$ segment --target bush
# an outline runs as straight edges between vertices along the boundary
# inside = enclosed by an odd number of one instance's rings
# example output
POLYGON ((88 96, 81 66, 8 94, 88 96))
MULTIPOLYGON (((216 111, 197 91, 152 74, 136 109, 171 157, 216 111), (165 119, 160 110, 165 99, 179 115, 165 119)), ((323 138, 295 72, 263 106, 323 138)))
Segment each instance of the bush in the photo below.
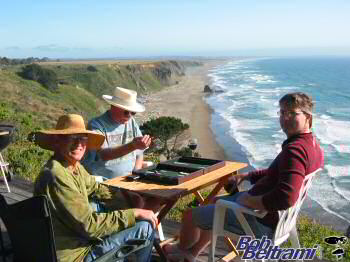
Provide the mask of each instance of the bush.
POLYGON ((47 88, 52 91, 58 89, 58 81, 56 73, 52 70, 44 68, 37 64, 31 64, 25 66, 20 73, 20 76, 26 79, 33 80, 38 82, 47 88))
POLYGON ((98 71, 96 67, 91 65, 90 64, 87 68, 88 71, 93 72, 97 72, 98 71))
POLYGON ((32 114, 18 111, 10 104, 4 102, 0 104, 0 122, 3 124, 15 125, 15 131, 12 137, 12 142, 7 148, 2 151, 3 156, 10 164, 10 168, 15 174, 27 179, 33 181, 39 173, 42 166, 49 158, 52 152, 44 150, 30 142, 27 139, 28 134, 34 130, 38 130, 42 124, 35 119, 32 114))

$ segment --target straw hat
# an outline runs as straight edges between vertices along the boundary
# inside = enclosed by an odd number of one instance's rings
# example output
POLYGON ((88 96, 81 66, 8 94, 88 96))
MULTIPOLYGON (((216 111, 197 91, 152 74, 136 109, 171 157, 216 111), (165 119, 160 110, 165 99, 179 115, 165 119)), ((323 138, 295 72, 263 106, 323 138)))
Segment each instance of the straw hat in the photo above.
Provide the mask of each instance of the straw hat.
POLYGON ((132 90, 119 87, 116 87, 112 96, 110 95, 103 95, 102 98, 108 103, 113 106, 124 109, 128 111, 135 112, 143 112, 145 111, 145 107, 141 104, 137 102, 137 92, 132 90))
POLYGON ((75 114, 67 114, 69 115, 64 115, 59 118, 56 125, 56 129, 45 130, 41 130, 30 134, 29 137, 33 137, 35 143, 42 148, 54 151, 55 149, 55 140, 51 138, 54 135, 61 135, 80 134, 84 134, 88 135, 88 141, 87 148, 92 149, 99 149, 103 143, 105 138, 104 135, 98 133, 93 131, 86 130, 83 118, 79 115, 75 114))

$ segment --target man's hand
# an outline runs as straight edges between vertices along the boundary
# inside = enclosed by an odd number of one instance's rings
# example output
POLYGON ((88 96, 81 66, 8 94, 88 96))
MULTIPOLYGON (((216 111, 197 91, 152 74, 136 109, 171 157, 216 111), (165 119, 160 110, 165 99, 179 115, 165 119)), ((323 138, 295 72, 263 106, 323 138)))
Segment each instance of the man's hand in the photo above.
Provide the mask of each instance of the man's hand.
POLYGON ((239 174, 231 176, 228 180, 224 187, 224 188, 228 193, 232 193, 243 181, 249 179, 249 174, 247 173, 245 174, 239 174))
POLYGON ((136 149, 143 150, 150 146, 151 142, 151 137, 149 135, 145 135, 142 137, 135 137, 132 141, 132 146, 134 147, 135 151, 136 149))
POLYGON ((155 229, 158 224, 158 220, 156 216, 153 211, 144 209, 133 209, 134 211, 134 215, 136 219, 142 220, 146 220, 151 222, 153 229, 155 229))
POLYGON ((243 193, 239 195, 235 202, 243 206, 253 209, 262 211, 266 211, 262 199, 263 195, 255 196, 250 195, 248 192, 243 192, 243 193))

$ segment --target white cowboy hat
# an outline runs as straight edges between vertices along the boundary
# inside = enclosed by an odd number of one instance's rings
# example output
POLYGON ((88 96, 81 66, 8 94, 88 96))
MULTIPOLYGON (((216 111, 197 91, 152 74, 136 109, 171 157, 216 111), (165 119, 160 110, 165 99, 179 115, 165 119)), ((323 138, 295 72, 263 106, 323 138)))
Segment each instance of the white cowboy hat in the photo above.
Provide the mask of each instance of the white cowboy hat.
POLYGON ((137 92, 132 90, 119 87, 116 87, 112 96, 108 95, 103 95, 102 98, 108 103, 113 106, 124 109, 131 112, 143 112, 145 111, 145 107, 141 104, 137 102, 137 92))
POLYGON ((42 130, 29 134, 29 137, 34 137, 34 142, 39 146, 44 149, 48 149, 49 150, 54 151, 56 146, 55 143, 56 143, 54 139, 52 139, 53 135, 62 135, 81 134, 85 134, 88 136, 88 140, 87 149, 99 149, 103 143, 105 138, 104 135, 98 133, 90 130, 86 130, 83 118, 79 115, 75 114, 67 114, 69 115, 64 115, 59 118, 56 125, 56 129, 42 130))

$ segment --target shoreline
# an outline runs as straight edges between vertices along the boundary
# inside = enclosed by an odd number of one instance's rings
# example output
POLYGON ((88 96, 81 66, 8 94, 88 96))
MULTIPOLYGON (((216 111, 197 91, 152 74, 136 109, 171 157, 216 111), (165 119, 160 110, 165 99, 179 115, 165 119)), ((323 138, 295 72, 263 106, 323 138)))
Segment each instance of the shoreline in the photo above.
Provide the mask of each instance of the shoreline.
MULTIPOLYGON (((198 147, 196 151, 200 153, 201 157, 208 158, 226 160, 232 160, 240 162, 247 162, 250 166, 242 171, 246 172, 254 169, 250 165, 248 160, 239 143, 232 138, 228 141, 226 137, 220 135, 216 136, 212 130, 212 121, 216 121, 219 130, 227 128, 227 124, 224 120, 217 123, 218 117, 208 103, 204 99, 206 95, 203 91, 206 84, 212 87, 212 82, 209 76, 209 70, 221 64, 225 64, 225 61, 209 61, 198 67, 188 68, 185 76, 180 78, 178 84, 165 88, 158 92, 150 94, 145 102, 146 110, 144 117, 172 116, 182 119, 182 121, 190 125, 189 131, 184 134, 181 139, 183 147, 187 145, 187 141, 191 138, 197 138, 198 142, 198 147), (219 144, 225 144, 230 143, 229 148, 225 149, 219 144)), ((341 219, 334 215, 329 213, 318 205, 318 204, 307 196, 306 203, 301 210, 301 214, 307 216, 318 223, 332 228, 345 233, 346 227, 341 219)))
POLYGON ((158 92, 148 95, 145 104, 146 109, 145 116, 149 117, 170 116, 180 118, 184 123, 188 123, 190 127, 180 138, 180 142, 182 146, 186 146, 189 139, 194 138, 198 139, 198 146, 196 150, 203 158, 208 158, 224 160, 230 159, 225 153, 224 149, 219 145, 211 127, 212 116, 213 110, 204 100, 206 93, 203 92, 205 84, 211 84, 208 76, 209 70, 226 62, 222 61, 209 61, 200 66, 187 68, 186 75, 180 78, 178 84, 165 88, 158 92))

